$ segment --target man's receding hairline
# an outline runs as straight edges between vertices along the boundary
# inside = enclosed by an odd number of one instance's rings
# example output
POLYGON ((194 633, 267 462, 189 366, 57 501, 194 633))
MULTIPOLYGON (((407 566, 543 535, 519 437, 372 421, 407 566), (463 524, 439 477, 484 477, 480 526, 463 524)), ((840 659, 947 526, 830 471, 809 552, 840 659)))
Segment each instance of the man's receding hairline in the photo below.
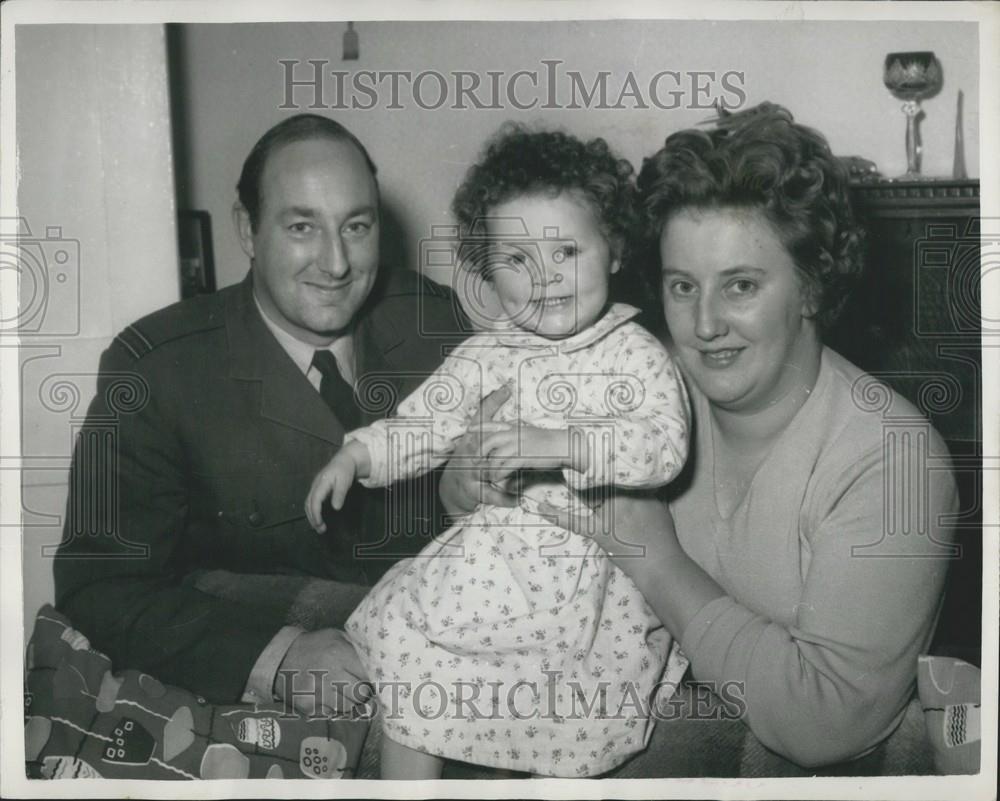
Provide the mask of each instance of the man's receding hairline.
POLYGON ((348 137, 320 131, 307 137, 293 140, 279 144, 269 151, 260 169, 257 190, 257 210, 258 216, 265 205, 265 189, 269 166, 273 160, 289 147, 309 142, 329 142, 347 145, 358 157, 370 179, 375 191, 375 201, 372 206, 377 214, 380 203, 380 189, 377 177, 370 167, 364 151, 353 141, 348 137))
POLYGON ((261 166, 260 173, 262 182, 271 161, 288 148, 297 145, 313 142, 328 142, 345 145, 355 152, 366 170, 377 186, 376 176, 370 167, 364 153, 358 145, 346 136, 340 136, 329 133, 318 132, 307 137, 278 144, 268 152, 261 166))

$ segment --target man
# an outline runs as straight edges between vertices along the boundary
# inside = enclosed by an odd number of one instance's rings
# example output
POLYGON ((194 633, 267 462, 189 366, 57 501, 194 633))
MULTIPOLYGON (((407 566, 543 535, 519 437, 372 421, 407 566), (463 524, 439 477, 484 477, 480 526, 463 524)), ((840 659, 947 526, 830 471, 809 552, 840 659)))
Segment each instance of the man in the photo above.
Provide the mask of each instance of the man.
POLYGON ((66 532, 54 567, 57 606, 120 668, 137 668, 217 702, 288 700, 304 713, 342 709, 346 689, 362 676, 361 663, 341 631, 329 625, 310 632, 288 624, 291 599, 266 588, 307 586, 309 579, 325 579, 323 599, 340 625, 366 589, 400 555, 417 551, 426 537, 385 536, 432 516, 433 488, 427 481, 407 493, 409 507, 388 517, 386 491, 358 491, 353 505, 328 517, 326 535, 317 535, 307 524, 303 505, 313 476, 338 447, 346 430, 388 413, 394 403, 371 404, 389 396, 398 402, 441 362, 444 339, 424 334, 455 335, 459 328, 450 292, 410 272, 392 275, 379 273, 379 192, 373 163, 361 143, 341 125, 317 115, 297 115, 268 130, 248 156, 240 178, 233 220, 252 269, 242 284, 168 307, 122 331, 102 356, 98 389, 74 457, 66 532), (96 459, 94 446, 111 422, 115 445, 96 459), (325 671, 323 684, 313 688, 311 671, 325 671), (127 387, 134 404, 121 403, 122 387, 127 387), (275 584, 260 583, 260 574, 275 576, 275 584))

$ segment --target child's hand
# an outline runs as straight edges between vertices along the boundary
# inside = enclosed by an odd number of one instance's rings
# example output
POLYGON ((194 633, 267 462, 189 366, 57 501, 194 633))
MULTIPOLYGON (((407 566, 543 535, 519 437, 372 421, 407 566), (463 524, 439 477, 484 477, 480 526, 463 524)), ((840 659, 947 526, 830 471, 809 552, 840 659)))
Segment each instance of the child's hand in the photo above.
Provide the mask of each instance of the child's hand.
POLYGON ((319 533, 325 532, 326 528, 322 518, 322 506, 329 497, 333 509, 338 510, 342 508, 347 492, 355 478, 356 468, 353 458, 342 450, 336 454, 333 458, 315 477, 305 504, 307 518, 311 526, 319 533))
POLYGON ((313 528, 319 533, 324 533, 326 529, 322 516, 322 507, 328 497, 333 508, 338 511, 342 508, 348 491, 356 477, 366 478, 369 470, 367 449, 357 441, 352 441, 341 449, 315 477, 305 504, 306 516, 313 528))
POLYGON ((515 423, 505 430, 494 433, 484 439, 482 445, 482 454, 488 466, 487 475, 490 481, 499 486, 503 486, 507 479, 519 469, 557 469, 569 466, 569 432, 565 429, 544 429, 522 423, 515 423))

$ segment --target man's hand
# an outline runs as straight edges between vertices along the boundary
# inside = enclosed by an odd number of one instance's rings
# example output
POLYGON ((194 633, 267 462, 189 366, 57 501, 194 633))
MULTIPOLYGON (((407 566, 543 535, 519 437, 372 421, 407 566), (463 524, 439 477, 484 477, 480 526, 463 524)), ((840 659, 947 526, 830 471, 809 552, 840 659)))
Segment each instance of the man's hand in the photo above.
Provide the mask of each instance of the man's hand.
POLYGON ((301 633, 293 642, 279 668, 274 685, 275 695, 288 703, 299 713, 309 717, 342 714, 349 711, 372 694, 356 651, 342 631, 330 628, 301 633))
POLYGON ((482 440, 484 436, 509 427, 505 424, 493 422, 493 417, 511 397, 510 389, 504 386, 489 394, 482 402, 479 411, 470 423, 467 433, 457 441, 450 461, 443 472, 439 486, 439 493, 446 512, 454 517, 472 512, 480 502, 505 507, 518 506, 518 498, 483 480, 486 465, 482 458, 482 440))

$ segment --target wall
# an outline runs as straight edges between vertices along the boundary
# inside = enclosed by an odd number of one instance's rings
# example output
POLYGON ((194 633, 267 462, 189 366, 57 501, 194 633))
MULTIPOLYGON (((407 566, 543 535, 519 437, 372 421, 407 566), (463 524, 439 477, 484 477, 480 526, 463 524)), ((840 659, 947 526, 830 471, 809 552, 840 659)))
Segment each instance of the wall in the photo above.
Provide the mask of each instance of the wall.
POLYGON ((21 317, 22 493, 25 620, 27 633, 38 606, 53 598, 51 548, 59 542, 66 505, 67 479, 74 429, 93 395, 99 356, 117 332, 138 317, 179 298, 179 287, 164 26, 91 26, 18 26, 16 36, 16 69, 18 161, 18 212, 33 235, 22 242, 21 317))
MULTIPOLYGON (((923 104, 924 174, 951 176, 957 90, 964 90, 966 158, 970 176, 978 175, 978 49, 975 23, 622 21, 618 22, 490 23, 358 23, 360 60, 340 61, 344 23, 209 25, 183 26, 177 54, 188 125, 186 147, 191 159, 180 170, 189 202, 212 213, 220 286, 238 281, 248 269, 229 220, 240 164, 255 140, 269 126, 296 111, 278 109, 285 101, 284 69, 278 59, 301 59, 295 77, 301 80, 313 75, 306 59, 330 60, 326 70, 473 70, 484 76, 487 70, 543 70, 541 59, 561 59, 563 71, 578 70, 589 85, 600 69, 620 77, 630 70, 644 83, 661 70, 743 71, 747 104, 769 99, 789 107, 798 120, 823 130, 837 154, 863 156, 876 162, 887 177, 906 170, 902 105, 882 85, 883 61, 889 51, 934 49, 944 67, 945 88, 923 104)), ((574 109, 518 111, 514 109, 421 109, 401 90, 401 109, 389 109, 388 81, 384 82, 381 103, 370 111, 317 109, 345 123, 366 144, 378 166, 389 217, 383 242, 386 260, 417 264, 418 243, 436 224, 447 223, 451 195, 485 139, 507 118, 559 126, 583 136, 604 136, 637 166, 673 130, 698 124, 713 114, 705 109, 574 109)), ((338 103, 332 78, 324 83, 325 104, 338 103)), ((315 95, 309 88, 296 90, 295 99, 306 107, 315 95)), ((424 87, 426 105, 435 103, 434 85, 424 87)))

